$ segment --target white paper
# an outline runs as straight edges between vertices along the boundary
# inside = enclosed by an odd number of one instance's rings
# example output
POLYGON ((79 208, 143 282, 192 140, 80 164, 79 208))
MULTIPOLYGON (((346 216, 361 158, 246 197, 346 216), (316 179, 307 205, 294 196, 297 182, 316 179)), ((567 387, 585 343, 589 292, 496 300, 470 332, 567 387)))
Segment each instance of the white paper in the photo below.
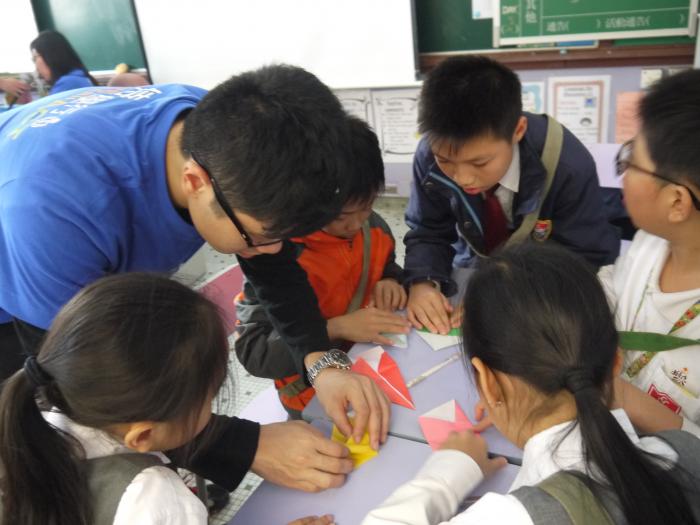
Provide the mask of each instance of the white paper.
POLYGON ((472 18, 476 20, 477 19, 488 19, 493 18, 493 4, 492 0, 472 0, 472 18))
POLYGON ((383 90, 373 90, 371 94, 373 113, 375 121, 375 130, 378 136, 383 156, 384 162, 410 162, 416 149, 419 139, 418 128, 417 124, 419 88, 404 88, 406 89, 383 90))
POLYGON ((545 90, 545 82, 522 82, 522 102, 523 110, 528 112, 540 114, 545 112, 544 98, 545 90))
POLYGON ((548 80, 548 93, 547 97, 548 113, 565 126, 584 144, 607 143, 608 113, 610 85, 610 76, 606 75, 594 76, 551 77, 548 80))
POLYGON ((457 404, 456 400, 453 399, 441 405, 440 405, 421 415, 421 417, 427 417, 444 421, 453 422, 456 420, 457 404))
POLYGON ((420 336, 433 350, 437 351, 460 344, 460 339, 458 336, 435 334, 416 330, 416 334, 420 336))
POLYGON ((353 361, 357 363, 357 360, 362 359, 376 372, 379 373, 379 367, 381 358, 385 352, 381 346, 376 346, 372 348, 360 353, 353 357, 353 361))
POLYGON ((408 346, 407 335, 399 333, 400 334, 392 333, 381 333, 379 334, 392 340, 393 342, 392 346, 400 348, 407 348, 408 346))
POLYGON ((371 94, 370 89, 348 89, 346 90, 338 90, 334 92, 348 114, 355 116, 370 124, 374 128, 371 94))

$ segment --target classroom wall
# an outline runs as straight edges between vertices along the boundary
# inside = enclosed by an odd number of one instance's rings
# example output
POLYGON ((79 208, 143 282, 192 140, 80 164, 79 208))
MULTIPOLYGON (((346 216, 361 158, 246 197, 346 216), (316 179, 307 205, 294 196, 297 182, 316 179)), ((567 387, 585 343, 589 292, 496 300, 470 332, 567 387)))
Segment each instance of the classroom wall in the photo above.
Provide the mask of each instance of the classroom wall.
MULTIPOLYGON (((615 142, 615 135, 617 103, 617 94, 625 92, 633 92, 642 90, 642 75, 644 70, 661 70, 666 74, 678 70, 678 66, 669 67, 664 65, 657 66, 602 68, 584 68, 560 70, 531 70, 519 71, 518 74, 522 82, 544 82, 546 95, 547 78, 554 77, 583 76, 598 76, 605 75, 610 77, 610 93, 606 123, 609 143, 615 142)), ((394 154, 388 155, 384 150, 386 180, 388 189, 387 194, 404 197, 409 196, 412 174, 412 154, 402 155, 400 159, 394 154)), ((377 114, 370 114, 370 120, 376 128, 380 128, 385 124, 376 122, 377 114)), ((404 88, 406 93, 415 96, 416 87, 412 86, 404 88)), ((372 97, 383 90, 373 89, 371 93, 372 97)), ((417 123, 414 131, 417 135, 417 123)), ((547 102, 545 98, 545 112, 547 102)))

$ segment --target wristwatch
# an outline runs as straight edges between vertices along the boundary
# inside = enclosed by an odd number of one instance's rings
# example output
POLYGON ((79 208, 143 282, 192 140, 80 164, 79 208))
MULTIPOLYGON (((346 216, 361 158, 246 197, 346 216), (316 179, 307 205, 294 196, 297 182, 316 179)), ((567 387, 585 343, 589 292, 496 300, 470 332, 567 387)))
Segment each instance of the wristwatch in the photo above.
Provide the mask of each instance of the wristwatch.
POLYGON ((307 376, 312 387, 316 378, 321 371, 327 368, 333 368, 345 370, 351 370, 352 362, 345 352, 338 349, 330 349, 311 366, 307 370, 307 376))

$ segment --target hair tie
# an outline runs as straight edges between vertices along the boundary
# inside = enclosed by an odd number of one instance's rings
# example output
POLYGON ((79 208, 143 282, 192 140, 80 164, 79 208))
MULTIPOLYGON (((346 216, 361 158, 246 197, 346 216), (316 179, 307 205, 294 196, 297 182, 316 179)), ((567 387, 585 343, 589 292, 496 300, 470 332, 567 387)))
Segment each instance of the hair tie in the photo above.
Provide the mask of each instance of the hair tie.
POLYGON ((589 389, 595 390, 596 386, 592 378, 592 375, 590 370, 582 368, 572 368, 564 374, 563 383, 563 387, 565 388, 575 395, 589 389))
POLYGON ((36 356, 29 356, 24 363, 23 369, 32 384, 36 387, 46 386, 54 379, 41 367, 36 358, 36 356))

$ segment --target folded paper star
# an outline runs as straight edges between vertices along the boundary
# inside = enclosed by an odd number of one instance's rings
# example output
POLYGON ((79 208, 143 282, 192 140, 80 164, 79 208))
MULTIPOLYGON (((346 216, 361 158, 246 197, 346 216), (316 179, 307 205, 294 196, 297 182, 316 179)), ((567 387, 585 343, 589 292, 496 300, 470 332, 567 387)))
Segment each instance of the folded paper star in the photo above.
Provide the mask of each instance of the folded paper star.
POLYGON ((454 399, 427 412, 419 417, 419 423, 425 438, 433 450, 437 450, 442 443, 446 440, 451 432, 458 432, 472 428, 472 424, 454 399))
POLYGON ((354 468, 357 468, 365 462, 375 457, 379 452, 371 448, 369 438, 369 433, 366 431, 359 444, 358 442, 357 444, 352 436, 345 437, 339 429, 334 424, 333 426, 331 438, 334 441, 344 445, 350 450, 350 458, 353 462, 354 468))
POLYGON ((416 409, 397 364, 390 355, 383 350, 381 346, 376 346, 355 356, 352 370, 360 374, 370 377, 385 393, 393 403, 413 409, 416 409))
POLYGON ((415 332, 435 351, 461 344, 460 343, 460 329, 453 329, 448 332, 448 335, 435 334, 430 332, 426 329, 422 329, 415 332))

